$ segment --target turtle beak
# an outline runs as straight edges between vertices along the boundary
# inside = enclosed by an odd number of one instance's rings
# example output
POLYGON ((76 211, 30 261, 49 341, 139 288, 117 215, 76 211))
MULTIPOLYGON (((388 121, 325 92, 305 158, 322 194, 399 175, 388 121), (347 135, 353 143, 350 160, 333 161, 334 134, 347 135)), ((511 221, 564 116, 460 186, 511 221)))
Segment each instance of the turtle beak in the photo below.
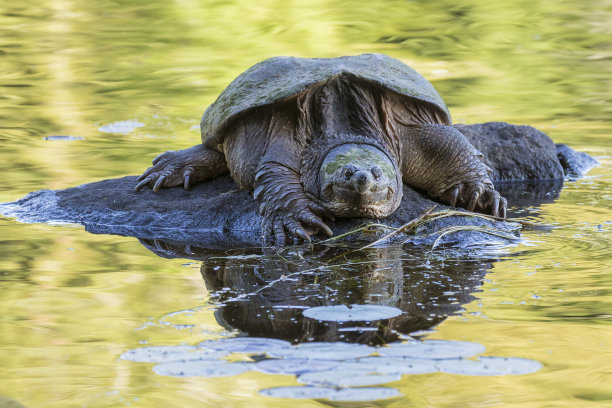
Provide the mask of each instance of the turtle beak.
POLYGON ((388 199, 390 193, 389 192, 389 180, 382 176, 382 172, 378 166, 373 166, 370 168, 358 168, 354 165, 348 164, 340 168, 338 177, 334 180, 334 189, 336 196, 345 202, 351 203, 354 205, 371 205, 388 199))
POLYGON ((374 165, 369 169, 357 169, 353 164, 349 164, 342 167, 341 174, 345 180, 343 184, 347 187, 350 186, 352 190, 360 194, 364 194, 371 191, 376 191, 382 189, 379 187, 385 187, 389 184, 383 180, 382 171, 379 166, 374 165))
POLYGON ((361 171, 356 172, 352 178, 354 190, 359 193, 363 194, 369 191, 372 186, 373 182, 373 177, 366 171, 359 170, 361 171))

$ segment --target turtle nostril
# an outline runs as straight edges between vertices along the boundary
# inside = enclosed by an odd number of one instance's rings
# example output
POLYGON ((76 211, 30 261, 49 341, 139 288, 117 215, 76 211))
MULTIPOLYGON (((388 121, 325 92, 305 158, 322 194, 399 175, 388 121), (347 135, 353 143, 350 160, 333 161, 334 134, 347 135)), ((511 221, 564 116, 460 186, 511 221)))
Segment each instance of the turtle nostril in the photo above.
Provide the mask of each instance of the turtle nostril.
POLYGON ((379 166, 373 166, 370 170, 376 180, 380 179, 382 176, 382 171, 379 166))
POLYGON ((359 172, 355 177, 358 184, 363 184, 367 183, 368 179, 367 175, 363 172, 359 172))

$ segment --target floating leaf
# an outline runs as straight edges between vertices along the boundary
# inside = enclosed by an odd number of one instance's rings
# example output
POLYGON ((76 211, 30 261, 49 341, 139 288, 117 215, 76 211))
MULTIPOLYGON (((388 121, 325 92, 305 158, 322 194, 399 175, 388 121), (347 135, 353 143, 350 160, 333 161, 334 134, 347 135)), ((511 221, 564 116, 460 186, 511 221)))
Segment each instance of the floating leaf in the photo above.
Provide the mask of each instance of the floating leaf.
POLYGON ((158 364, 152 370, 159 375, 171 376, 186 377, 198 376, 203 377, 224 377, 237 375, 252 369, 254 365, 253 363, 238 362, 232 363, 222 360, 197 360, 193 361, 174 362, 158 364))
POLYGON ((298 377, 298 382, 311 385, 329 386, 338 387, 366 386, 382 384, 397 381, 401 379, 401 374, 380 374, 375 372, 359 371, 352 369, 336 369, 327 371, 315 372, 306 373, 298 377))
POLYGON ((355 369, 355 370, 376 372, 382 374, 425 374, 438 371, 436 360, 410 359, 404 358, 382 357, 373 356, 360 359, 355 362, 346 363, 342 365, 342 369, 355 369))
POLYGON ((341 363, 337 361, 327 360, 290 359, 270 359, 268 360, 263 360, 256 363, 254 369, 261 372, 271 374, 301 375, 308 372, 323 371, 332 369, 338 367, 341 363))
POLYGON ((217 352, 209 350, 198 349, 194 346, 186 345, 180 345, 178 346, 155 346, 145 347, 129 350, 121 355, 120 359, 137 362, 156 363, 160 363, 184 360, 209 359, 216 359, 225 355, 226 353, 217 352))
POLYGON ((283 340, 267 338, 251 337, 235 337, 231 338, 226 338, 215 340, 205 341, 199 344, 200 347, 220 351, 224 351, 228 353, 264 353, 287 348, 291 346, 291 343, 283 340))
POLYGON ((387 387, 364 387, 362 388, 355 388, 335 389, 334 393, 329 396, 328 399, 334 401, 372 401, 386 399, 403 395, 396 389, 387 387))
POLYGON ((279 398, 306 399, 327 399, 335 401, 372 401, 385 399, 403 395, 399 391, 393 388, 381 387, 347 388, 339 389, 311 386, 292 386, 290 387, 280 387, 261 390, 259 394, 265 396, 279 398))
POLYGON ((542 364, 536 361, 527 359, 510 357, 481 357, 477 360, 472 360, 460 359, 439 361, 438 366, 440 371, 445 373, 465 375, 484 376, 515 375, 534 373, 542 368, 542 364))
POLYGON ((471 357, 485 351, 485 347, 480 344, 461 341, 433 340, 429 340, 422 342, 392 343, 387 347, 382 347, 378 349, 378 353, 382 356, 389 357, 413 358, 420 359, 448 359, 464 357, 471 357))
POLYGON ((68 141, 83 140, 84 138, 80 136, 62 135, 50 135, 52 136, 47 136, 43 138, 44 140, 49 141, 68 141))
POLYGON ((318 360, 338 360, 353 359, 361 357, 365 357, 370 355, 377 351, 376 348, 361 344, 346 343, 338 342, 313 342, 311 343, 303 343, 290 348, 276 350, 270 354, 275 357, 318 360))
POLYGON ((321 321, 347 322, 350 321, 374 321, 392 318, 403 314, 402 310, 394 307, 378 305, 360 305, 356 304, 351 306, 341 305, 326 306, 314 307, 303 311, 304 316, 321 321))
POLYGON ((119 121, 108 124, 100 127, 98 130, 102 132, 109 133, 127 134, 137 128, 145 126, 143 123, 133 120, 128 120, 124 121, 119 121))
POLYGON ((327 398, 336 391, 331 388, 322 387, 300 386, 291 386, 287 387, 280 387, 264 389, 259 391, 259 394, 265 396, 279 398, 306 399, 318 399, 327 398))

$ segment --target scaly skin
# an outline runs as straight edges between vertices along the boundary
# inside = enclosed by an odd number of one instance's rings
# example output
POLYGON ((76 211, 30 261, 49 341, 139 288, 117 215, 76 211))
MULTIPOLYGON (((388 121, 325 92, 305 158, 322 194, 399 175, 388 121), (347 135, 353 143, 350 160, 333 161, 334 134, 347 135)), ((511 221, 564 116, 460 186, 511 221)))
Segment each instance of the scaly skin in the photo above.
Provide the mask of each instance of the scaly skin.
POLYGON ((310 235, 319 232, 332 236, 333 232, 321 219, 326 219, 333 222, 335 217, 326 209, 308 198, 305 193, 302 185, 299 180, 299 174, 289 168, 274 162, 264 162, 259 168, 255 177, 255 186, 254 197, 261 203, 259 212, 263 217, 262 228, 264 241, 272 241, 281 246, 290 243, 294 237, 310 243, 310 235))
POLYGON ((228 172, 225 156, 218 151, 206 148, 202 145, 197 145, 187 149, 178 151, 167 151, 157 156, 152 163, 153 165, 142 174, 138 179, 139 182, 134 191, 138 191, 146 186, 152 188, 154 192, 158 192, 162 188, 168 188, 182 186, 187 190, 192 186, 203 181, 210 180, 228 172))
POLYGON ((433 198, 445 204, 462 207, 472 211, 477 210, 506 218, 507 201, 495 189, 489 177, 491 171, 482 160, 482 154, 475 149, 460 132, 450 126, 435 124, 418 126, 405 126, 401 132, 401 166, 404 183, 414 186, 425 191, 433 198))
MULTIPOLYGON (((161 187, 188 186, 227 173, 229 167, 235 180, 244 188, 252 191, 259 202, 263 235, 281 246, 296 240, 310 241, 311 235, 321 232, 331 236, 332 230, 323 222, 338 216, 363 215, 356 206, 354 213, 331 213, 342 197, 322 195, 319 171, 322 159, 337 142, 373 145, 387 153, 393 165, 397 185, 401 188, 401 181, 424 191, 433 198, 444 203, 505 217, 507 204, 495 189, 489 177, 489 169, 483 162, 478 151, 435 110, 419 102, 353 78, 338 76, 314 87, 290 100, 255 110, 238 118, 218 135, 203 138, 205 144, 176 152, 166 152, 154 160, 153 166, 140 177, 136 190, 148 186, 157 192, 161 187)), ((385 217, 396 209, 402 194, 400 190, 366 216, 385 217)))
POLYGON ((263 122, 266 126, 268 144, 256 170, 253 183, 254 197, 261 203, 259 211, 262 216, 262 233, 265 242, 271 242, 277 245, 285 245, 297 239, 310 242, 310 235, 322 232, 329 236, 333 235, 331 229, 324 223, 323 219, 333 221, 334 217, 329 211, 306 196, 303 185, 300 181, 300 162, 304 147, 303 141, 295 130, 293 121, 289 119, 294 112, 290 109, 280 109, 273 111, 263 122))

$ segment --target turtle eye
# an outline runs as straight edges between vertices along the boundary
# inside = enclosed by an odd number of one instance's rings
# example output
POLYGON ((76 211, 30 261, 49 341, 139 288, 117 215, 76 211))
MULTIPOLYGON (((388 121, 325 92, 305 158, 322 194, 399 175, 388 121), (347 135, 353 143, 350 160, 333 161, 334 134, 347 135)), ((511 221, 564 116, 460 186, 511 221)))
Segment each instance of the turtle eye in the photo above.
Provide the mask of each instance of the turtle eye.
POLYGON ((373 166, 370 170, 373 176, 376 180, 380 179, 382 176, 382 170, 377 166, 373 166))
POLYGON ((353 165, 345 165, 343 168, 342 173, 344 177, 348 179, 355 173, 356 169, 353 165))

